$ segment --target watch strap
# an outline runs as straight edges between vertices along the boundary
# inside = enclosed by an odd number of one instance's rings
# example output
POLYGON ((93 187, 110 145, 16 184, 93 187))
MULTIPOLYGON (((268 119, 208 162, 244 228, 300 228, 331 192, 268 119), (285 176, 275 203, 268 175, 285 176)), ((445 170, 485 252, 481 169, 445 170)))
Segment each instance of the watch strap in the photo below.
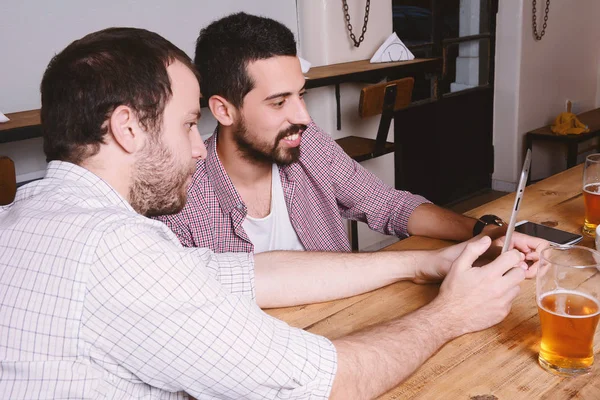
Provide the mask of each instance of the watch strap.
POLYGON ((479 218, 475 224, 473 228, 473 236, 477 236, 483 231, 484 227, 491 224, 498 226, 504 226, 506 223, 499 217, 495 215, 490 214, 486 214, 479 218))

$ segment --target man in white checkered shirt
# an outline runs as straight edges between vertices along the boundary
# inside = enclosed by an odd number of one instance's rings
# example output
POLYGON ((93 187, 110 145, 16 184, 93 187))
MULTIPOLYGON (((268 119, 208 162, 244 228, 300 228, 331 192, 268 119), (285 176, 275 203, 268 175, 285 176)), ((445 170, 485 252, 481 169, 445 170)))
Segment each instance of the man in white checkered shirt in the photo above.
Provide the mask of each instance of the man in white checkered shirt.
POLYGON ((20 188, 13 204, 0 208, 0 397, 11 399, 36 399, 229 398, 371 398, 398 384, 447 341, 465 333, 489 327, 505 318, 522 279, 535 273, 535 267, 526 271, 525 257, 536 261, 538 252, 515 241, 516 248, 481 268, 471 268, 474 261, 490 247, 488 236, 436 251, 381 252, 369 255, 296 252, 214 254, 208 249, 184 248, 166 225, 146 217, 181 210, 196 160, 207 154, 196 127, 200 112, 198 79, 188 56, 156 33, 130 28, 112 28, 84 36, 52 58, 41 83, 44 150, 50 162, 45 179, 20 188), (424 308, 380 327, 332 341, 290 326, 263 313, 260 308, 307 303, 352 295, 402 279, 424 282, 440 279, 448 273, 437 298, 424 308))

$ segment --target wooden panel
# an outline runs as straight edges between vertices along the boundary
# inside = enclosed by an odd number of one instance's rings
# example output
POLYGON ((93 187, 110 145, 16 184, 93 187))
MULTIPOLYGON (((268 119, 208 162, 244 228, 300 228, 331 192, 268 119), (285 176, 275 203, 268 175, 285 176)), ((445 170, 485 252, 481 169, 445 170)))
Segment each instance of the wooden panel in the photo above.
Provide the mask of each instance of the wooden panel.
POLYGON ((315 80, 334 77, 339 77, 362 72, 367 72, 385 69, 393 69, 398 67, 419 66, 424 66, 427 64, 441 64, 441 59, 437 58, 421 58, 413 60, 397 62, 381 63, 370 63, 369 60, 364 60, 314 67, 309 70, 305 75, 306 79, 315 80))
POLYGON ((40 109, 35 109, 37 110, 33 110, 11 113, 5 115, 11 120, 5 123, 0 123, 0 131, 4 131, 12 129, 33 126, 41 124, 40 115, 40 109))
POLYGON ((0 124, 0 143, 5 143, 29 139, 43 136, 42 135, 40 115, 40 109, 32 110, 6 114, 10 121, 0 124))
POLYGON ((377 83, 384 79, 389 80, 412 76, 440 76, 442 68, 442 58, 430 58, 428 59, 415 59, 410 61, 370 64, 368 60, 364 60, 347 63, 330 65, 312 68, 305 74, 306 80, 305 84, 307 89, 331 85, 336 85, 351 82, 364 82, 377 83))
POLYGON ((0 205, 6 205, 11 203, 14 199, 16 191, 16 177, 14 164, 12 160, 7 157, 0 157, 0 205))
POLYGON ((404 109, 396 112, 394 120, 395 144, 396 187, 420 194, 438 204, 446 204, 479 190, 491 187, 491 175, 493 171, 493 88, 480 88, 467 91, 461 94, 445 97, 435 102, 404 109))
POLYGON ((392 85, 396 85, 396 100, 394 106, 394 111, 396 111, 406 107, 411 103, 414 84, 414 77, 405 78, 367 86, 361 90, 359 104, 359 115, 361 118, 365 118, 381 114, 383 108, 385 91, 388 86, 392 85))

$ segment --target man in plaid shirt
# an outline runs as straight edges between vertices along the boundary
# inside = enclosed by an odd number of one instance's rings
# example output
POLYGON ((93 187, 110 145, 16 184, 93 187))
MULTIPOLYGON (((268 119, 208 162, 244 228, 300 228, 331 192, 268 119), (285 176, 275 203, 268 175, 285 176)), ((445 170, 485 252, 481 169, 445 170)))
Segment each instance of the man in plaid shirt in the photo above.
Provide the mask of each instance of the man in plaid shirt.
POLYGON ((486 236, 440 250, 346 254, 321 252, 215 253, 205 248, 185 248, 164 224, 146 217, 181 210, 196 162, 207 154, 198 132, 200 87, 191 61, 182 51, 155 33, 133 28, 109 28, 76 40, 52 59, 41 82, 44 149, 49 162, 45 179, 20 187, 12 204, 0 207, 0 393, 7 399, 184 399, 190 395, 198 399, 373 398, 407 378, 426 359, 449 340, 468 332, 484 329, 504 319, 519 288, 519 282, 535 273, 523 260, 537 260, 538 250, 515 238, 513 249, 486 265, 474 269, 471 264, 491 246, 491 239, 486 236), (327 299, 331 291, 348 295, 401 279, 425 282, 446 277, 438 297, 422 309, 373 329, 333 340, 291 327, 261 311, 259 307, 280 306, 327 299))
MULTIPOLYGON (((199 161, 188 194, 188 202, 180 214, 158 217, 174 231, 184 246, 207 247, 217 252, 241 251, 258 253, 277 250, 350 251, 344 218, 366 222, 372 230, 400 237, 419 235, 443 239, 466 240, 481 232, 482 223, 475 230, 476 220, 433 205, 422 197, 390 187, 349 157, 338 145, 311 120, 303 100, 305 82, 296 53, 296 44, 292 32, 282 24, 272 19, 237 13, 215 21, 202 30, 197 41, 195 61, 203 81, 203 93, 218 124, 214 134, 207 142, 207 159, 199 161)), ((486 233, 503 229, 491 224, 482 230, 486 233)))

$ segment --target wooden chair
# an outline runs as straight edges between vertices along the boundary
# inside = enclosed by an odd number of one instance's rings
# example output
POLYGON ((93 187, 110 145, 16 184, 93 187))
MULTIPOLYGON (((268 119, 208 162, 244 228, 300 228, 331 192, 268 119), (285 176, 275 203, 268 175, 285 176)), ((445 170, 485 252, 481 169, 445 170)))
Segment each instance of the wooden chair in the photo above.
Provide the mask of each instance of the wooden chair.
POLYGON ((0 159, 0 205, 6 205, 12 203, 14 199, 16 191, 16 177, 14 164, 12 160, 8 157, 1 156, 0 159))
MULTIPOLYGON (((415 78, 409 77, 401 79, 370 85, 361 90, 359 105, 359 115, 362 119, 381 114, 376 139, 372 139, 354 136, 349 136, 335 140, 354 161, 360 162, 381 156, 395 151, 395 144, 387 141, 388 133, 395 111, 407 107, 411 102, 415 78)), ((350 221, 351 246, 353 251, 358 251, 358 230, 356 221, 350 221)))

